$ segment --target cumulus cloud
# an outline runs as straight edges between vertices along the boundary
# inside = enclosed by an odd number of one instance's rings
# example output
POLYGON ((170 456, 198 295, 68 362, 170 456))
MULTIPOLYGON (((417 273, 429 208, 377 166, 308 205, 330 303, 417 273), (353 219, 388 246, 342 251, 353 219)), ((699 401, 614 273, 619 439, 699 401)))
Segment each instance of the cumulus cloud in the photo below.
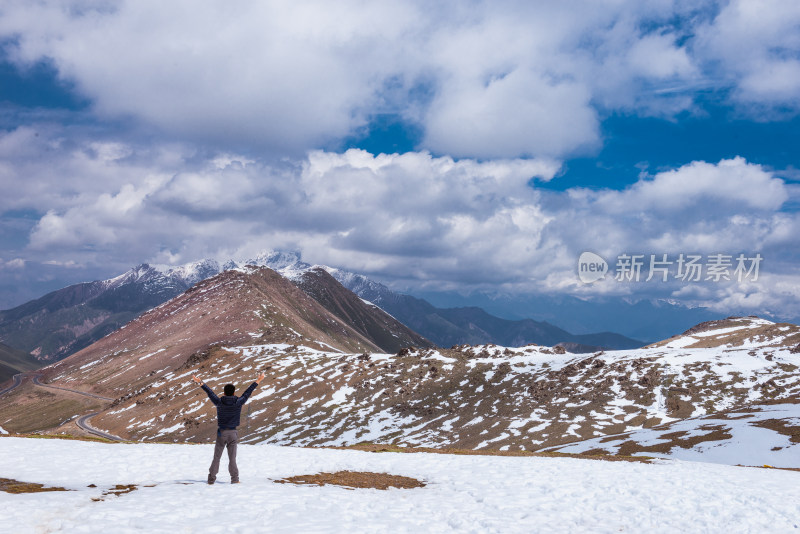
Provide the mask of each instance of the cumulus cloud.
POLYGON ((648 176, 623 191, 574 189, 557 193, 536 186, 556 176, 562 159, 600 148, 602 118, 614 113, 667 117, 696 110, 698 87, 763 120, 796 113, 800 107, 799 8, 790 2, 688 2, 682 1, 448 2, 434 6, 421 2, 206 2, 11 1, 3 3, 0 31, 5 55, 23 68, 46 59, 89 103, 89 122, 122 125, 127 131, 56 126, 46 120, 0 133, 0 214, 29 211, 36 220, 24 246, 5 247, 4 257, 25 259, 15 273, 37 263, 48 268, 109 275, 142 260, 173 263, 207 257, 247 256, 267 247, 301 249, 309 259, 375 275, 404 287, 457 288, 503 287, 510 290, 630 293, 643 290, 614 282, 579 287, 575 274, 576 257, 586 249, 611 257, 622 252, 661 253, 761 252, 769 261, 764 281, 753 287, 663 287, 657 291, 696 302, 771 303, 796 279, 791 267, 800 223, 784 206, 798 202, 798 192, 770 170, 739 158, 694 162, 648 176), (330 151, 382 113, 398 115, 421 131, 416 151, 401 155, 330 151))
POLYGON ((379 36, 394 34, 393 25, 411 17, 401 5, 382 8, 343 3, 335 7, 342 12, 331 25, 324 5, 306 2, 287 3, 246 2, 232 9, 229 3, 219 2, 200 6, 195 3, 141 1, 115 4, 78 2, 69 7, 57 2, 32 5, 21 2, 5 6, 0 32, 17 38, 18 46, 11 50, 19 61, 28 63, 44 57, 52 58, 61 76, 74 82, 80 91, 92 100, 95 112, 103 116, 132 116, 172 133, 212 142, 237 141, 274 150, 298 150, 344 134, 365 121, 361 105, 368 104, 377 85, 386 74, 381 65, 388 62, 375 43, 379 36), (358 60, 365 59, 365 68, 359 68, 358 60))
POLYGON ((601 250, 609 256, 624 252, 661 254, 698 253, 706 254, 769 251, 781 256, 780 247, 791 246, 795 239, 792 234, 800 221, 797 214, 778 211, 790 197, 789 188, 783 180, 776 178, 762 167, 738 157, 713 164, 706 162, 693 162, 674 170, 662 172, 652 177, 646 177, 624 190, 599 190, 573 189, 566 192, 571 202, 558 211, 563 216, 583 221, 589 231, 569 235, 574 245, 587 250, 601 250), (610 238, 603 237, 606 231, 610 232, 610 238))
POLYGON ((21 269, 25 267, 25 260, 20 258, 16 258, 6 261, 0 258, 0 269, 11 270, 16 270, 21 269))
MULTIPOLYGON (((331 264, 377 277, 402 289, 497 289, 525 292, 569 292, 575 294, 650 294, 706 304, 710 302, 745 303, 763 299, 764 305, 786 300, 781 288, 795 278, 793 253, 800 233, 800 216, 780 209, 797 198, 797 192, 767 169, 738 157, 714 163, 696 162, 646 177, 624 190, 571 189, 562 193, 537 187, 559 172, 560 163, 551 159, 459 160, 423 152, 377 156, 355 148, 343 153, 316 151, 299 160, 267 161, 227 153, 202 157, 180 147, 151 149, 123 143, 97 145, 92 139, 59 145, 60 132, 52 132, 37 142, 52 148, 47 160, 35 166, 26 158, 4 162, 5 179, 24 193, 9 203, 17 209, 36 207, 42 213, 19 257, 51 267, 111 275, 141 261, 176 263, 207 257, 249 257, 266 248, 300 249, 308 261, 331 264), (611 279, 587 287, 580 284, 576 275, 577 257, 589 249, 612 261, 621 253, 654 254, 762 254, 764 271, 756 286, 661 284, 640 285, 616 283, 611 279), (60 169, 60 180, 50 182, 47 196, 34 196, 53 168, 60 169)), ((17 138, 25 133, 9 132, 6 137, 17 138)))
POLYGON ((301 156, 309 149, 332 146, 365 127, 376 114, 394 113, 417 125, 423 133, 419 149, 467 158, 562 157, 599 147, 599 117, 618 111, 670 117, 693 108, 696 88, 727 91, 742 105, 797 111, 800 79, 797 6, 789 2, 770 2, 766 9, 747 2, 716 3, 615 1, 445 3, 436 7, 420 2, 237 2, 235 10, 226 2, 101 2, 31 2, 12 0, 4 4, 0 34, 6 38, 5 54, 23 67, 45 59, 90 102, 95 117, 133 120, 173 138, 215 146, 301 156))
MULTIPOLYGON (((551 160, 499 160, 481 162, 415 153, 376 156, 356 149, 343 153, 312 152, 302 163, 279 165, 233 159, 223 167, 216 157, 191 172, 169 172, 156 167, 147 170, 127 162, 119 162, 121 176, 130 176, 133 167, 145 177, 129 183, 116 181, 107 185, 107 192, 71 198, 71 205, 47 210, 31 233, 29 251, 46 252, 91 249, 103 254, 145 258, 153 257, 153 247, 168 250, 173 260, 179 251, 185 259, 251 246, 251 253, 265 246, 294 246, 317 243, 336 250, 392 256, 435 256, 439 248, 450 250, 454 245, 448 243, 451 231, 462 242, 475 238, 472 231, 465 232, 460 217, 474 227, 493 220, 495 224, 531 228, 531 208, 523 204, 536 195, 527 183, 537 179, 549 180, 560 166, 551 160), (127 242, 124 253, 119 249, 127 242)), ((68 152, 61 155, 70 162, 75 156, 68 152)), ((99 162, 87 159, 89 169, 99 162)))
POLYGON ((431 106, 426 119, 425 145, 436 151, 457 156, 488 157, 506 157, 540 155, 552 155, 559 156, 595 147, 599 140, 599 124, 596 114, 590 106, 591 92, 583 85, 573 81, 548 79, 547 75, 519 69, 489 80, 474 78, 447 83, 431 106))
POLYGON ((700 210, 707 215, 710 211, 727 212, 731 209, 767 211, 777 210, 789 197, 783 180, 774 177, 758 165, 748 164, 741 156, 730 160, 723 160, 716 164, 704 162, 693 162, 678 169, 660 173, 650 179, 641 180, 624 192, 604 192, 596 195, 596 203, 605 212, 614 213, 629 212, 633 206, 636 210, 651 210, 656 212, 686 210, 700 210))
POLYGON ((800 3, 777 0, 754 2, 743 0, 734 0, 726 4, 713 20, 698 27, 694 49, 699 62, 708 64, 708 70, 733 88, 733 99, 757 118, 770 118, 776 113, 796 113, 800 105, 800 62, 797 57, 800 46, 800 3))

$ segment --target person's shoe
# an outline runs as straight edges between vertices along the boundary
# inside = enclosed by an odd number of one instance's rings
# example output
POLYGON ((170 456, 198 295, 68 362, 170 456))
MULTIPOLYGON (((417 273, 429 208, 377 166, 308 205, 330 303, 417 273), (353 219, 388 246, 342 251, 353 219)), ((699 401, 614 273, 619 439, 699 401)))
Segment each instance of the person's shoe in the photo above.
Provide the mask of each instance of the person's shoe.
POLYGON ((212 485, 215 483, 212 481, 208 481, 207 483, 208 485, 212 485))
POLYGON ((239 480, 235 480, 235 481, 230 482, 233 484, 239 484, 240 482, 239 480))

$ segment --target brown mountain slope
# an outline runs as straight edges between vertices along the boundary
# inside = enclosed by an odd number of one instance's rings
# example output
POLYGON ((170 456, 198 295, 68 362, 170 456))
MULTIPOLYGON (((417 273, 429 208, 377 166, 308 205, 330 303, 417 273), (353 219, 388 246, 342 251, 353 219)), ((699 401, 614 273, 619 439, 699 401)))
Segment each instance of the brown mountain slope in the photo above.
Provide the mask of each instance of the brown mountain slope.
MULTIPOLYGON (((264 369, 269 376, 249 401, 240 434, 243 441, 298 445, 349 445, 365 441, 423 446, 489 449, 537 449, 620 434, 758 403, 786 401, 800 397, 800 356, 794 347, 797 330, 790 325, 775 325, 784 337, 762 338, 762 329, 771 323, 751 318, 706 329, 701 337, 717 338, 736 333, 727 344, 711 347, 687 348, 697 342, 696 333, 671 339, 671 346, 581 355, 565 354, 564 350, 538 346, 507 348, 489 345, 438 350, 401 350, 397 355, 320 350, 321 345, 292 336, 291 343, 278 330, 259 334, 249 327, 241 331, 251 339, 234 340, 189 356, 171 357, 174 347, 160 341, 159 330, 166 335, 174 321, 184 328, 212 306, 230 306, 257 291, 245 276, 217 280, 221 286, 234 284, 236 291, 202 285, 198 290, 208 297, 193 304, 189 314, 187 296, 157 310, 162 319, 125 340, 132 348, 110 342, 98 360, 76 360, 49 375, 56 385, 79 388, 100 385, 117 398, 91 421, 98 428, 134 440, 209 441, 216 429, 214 408, 190 377, 198 373, 218 392, 225 383, 236 383, 240 392, 264 369)), ((0 403, 0 427, 16 432, 22 424, 0 403)), ((294 287, 286 306, 311 299, 294 287)), ((41 398, 35 409, 45 412, 44 402, 56 402, 41 398)), ((288 334, 299 336, 300 326, 293 324, 288 334)), ((340 322, 324 311, 330 326, 340 322)), ((270 308, 279 310, 274 296, 270 308)), ((287 313, 275 316, 289 322, 287 313)), ((68 422, 60 428, 72 430, 68 422)))
MULTIPOLYGON (((296 345, 278 344, 221 347, 188 361, 184 367, 156 373, 144 387, 118 399, 92 421, 99 428, 136 440, 205 441, 214 437, 214 408, 190 377, 199 373, 217 392, 229 381, 238 385, 240 391, 254 379, 258 370, 266 370, 268 378, 250 399, 241 431, 242 441, 300 445, 349 445, 364 441, 426 446, 486 449, 538 449, 596 437, 609 436, 760 402, 782 401, 800 396, 800 358, 791 348, 750 339, 742 345, 688 349, 677 347, 614 351, 580 356, 541 346, 514 348, 486 346, 437 350, 402 350, 397 355, 341 353, 296 345)), ((748 320, 739 325, 755 334, 765 325, 760 320, 748 320)), ((675 344, 690 344, 694 339, 684 335, 675 344)), ((724 335, 724 328, 710 330, 709 335, 724 335)), ((785 329, 785 336, 793 337, 792 329, 785 329)), ((79 378, 87 369, 74 371, 79 378)), ((64 376, 57 384, 72 378, 64 376)))
POLYGON ((57 380, 68 386, 113 397, 120 396, 144 387, 164 373, 182 366, 193 353, 196 358, 211 345, 237 346, 258 343, 302 344, 327 350, 354 352, 377 351, 378 347, 325 309, 290 282, 271 269, 254 267, 249 269, 227 271, 198 284, 183 294, 146 313, 119 330, 66 359, 44 369, 44 381, 57 380))
POLYGON ((364 441, 421 446, 506 449, 536 449, 602 436, 608 436, 759 402, 797 398, 800 393, 800 360, 790 349, 757 346, 691 349, 639 349, 578 356, 545 347, 508 348, 489 346, 434 350, 402 351, 396 355, 365 355, 324 352, 299 346, 265 345, 221 350, 187 368, 165 374, 148 389, 117 402, 94 420, 99 427, 136 440, 204 441, 211 438, 215 427, 213 407, 199 388, 189 380, 192 373, 198 373, 218 392, 225 383, 234 382, 241 389, 251 383, 257 371, 264 368, 269 376, 251 398, 249 419, 243 419, 242 441, 297 445, 350 445, 364 441))
POLYGON ((378 346, 384 352, 393 353, 403 348, 411 346, 428 348, 433 347, 433 343, 424 338, 404 325, 375 305, 365 301, 347 289, 322 268, 316 268, 305 272, 294 281, 297 286, 332 313, 378 346))

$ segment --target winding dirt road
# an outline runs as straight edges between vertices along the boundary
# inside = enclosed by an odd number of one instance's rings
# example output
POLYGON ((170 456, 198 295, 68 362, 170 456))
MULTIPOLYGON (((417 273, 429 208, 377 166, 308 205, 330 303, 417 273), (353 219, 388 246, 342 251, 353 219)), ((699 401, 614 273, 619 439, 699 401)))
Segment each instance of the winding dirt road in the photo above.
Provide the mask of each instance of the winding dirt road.
POLYGON ((51 385, 52 384, 44 384, 40 382, 41 373, 34 373, 33 376, 33 381, 35 385, 46 388, 57 389, 70 392, 79 394, 85 396, 107 401, 113 401, 114 399, 103 396, 69 388, 51 385))
POLYGON ((13 383, 10 387, 0 390, 0 396, 7 393, 11 391, 17 387, 21 384, 24 378, 28 373, 19 373, 12 376, 13 383))
POLYGON ((82 429, 92 434, 114 441, 123 441, 122 438, 109 433, 104 432, 91 426, 88 421, 100 412, 91 412, 93 413, 86 414, 80 417, 76 420, 76 424, 82 429))
MULTIPOLYGON (((55 389, 69 392, 105 401, 113 401, 114 399, 107 397, 74 389, 42 383, 40 380, 42 373, 38 372, 30 372, 26 373, 20 373, 13 376, 13 384, 0 392, 0 396, 13 390, 23 383, 25 378, 31 377, 34 385, 42 388, 55 389)), ((123 441, 122 438, 95 428, 90 425, 88 421, 100 412, 94 412, 80 416, 76 421, 76 424, 85 431, 104 438, 115 441, 123 441)))

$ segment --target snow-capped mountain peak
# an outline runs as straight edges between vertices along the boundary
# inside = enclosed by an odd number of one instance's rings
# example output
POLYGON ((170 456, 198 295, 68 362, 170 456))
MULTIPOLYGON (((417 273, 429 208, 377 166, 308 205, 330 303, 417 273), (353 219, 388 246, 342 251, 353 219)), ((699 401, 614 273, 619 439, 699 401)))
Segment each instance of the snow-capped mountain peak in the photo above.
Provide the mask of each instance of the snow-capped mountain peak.
POLYGON ((269 250, 260 253, 254 257, 246 260, 230 259, 222 263, 214 259, 207 258, 179 265, 157 264, 144 263, 136 266, 120 275, 102 282, 107 288, 114 288, 125 284, 146 282, 150 284, 182 287, 184 290, 206 279, 228 270, 242 269, 248 266, 267 267, 279 272, 288 278, 296 277, 314 267, 310 264, 303 262, 299 252, 290 252, 269 250))
POLYGON ((289 280, 296 281, 305 273, 317 268, 323 269, 351 291, 374 302, 381 302, 381 294, 389 289, 382 285, 358 274, 325 265, 304 262, 299 251, 289 251, 266 250, 246 260, 236 259, 228 259, 222 263, 213 259, 205 259, 175 266, 160 264, 142 264, 121 275, 105 282, 109 284, 129 283, 140 279, 145 276, 154 277, 163 276, 167 281, 183 285, 187 288, 201 281, 225 271, 234 270, 241 270, 248 266, 267 267, 276 271, 289 280), (365 291, 370 295, 362 295, 365 291))
POLYGON ((213 259, 204 259, 179 266, 159 265, 151 265, 155 270, 167 277, 179 280, 190 286, 217 274, 222 270, 218 262, 213 259))
POLYGON ((243 262, 238 263, 242 264, 268 267, 279 272, 282 269, 290 267, 312 267, 308 264, 301 261, 301 252, 293 251, 288 252, 271 250, 260 253, 256 257, 243 262))

